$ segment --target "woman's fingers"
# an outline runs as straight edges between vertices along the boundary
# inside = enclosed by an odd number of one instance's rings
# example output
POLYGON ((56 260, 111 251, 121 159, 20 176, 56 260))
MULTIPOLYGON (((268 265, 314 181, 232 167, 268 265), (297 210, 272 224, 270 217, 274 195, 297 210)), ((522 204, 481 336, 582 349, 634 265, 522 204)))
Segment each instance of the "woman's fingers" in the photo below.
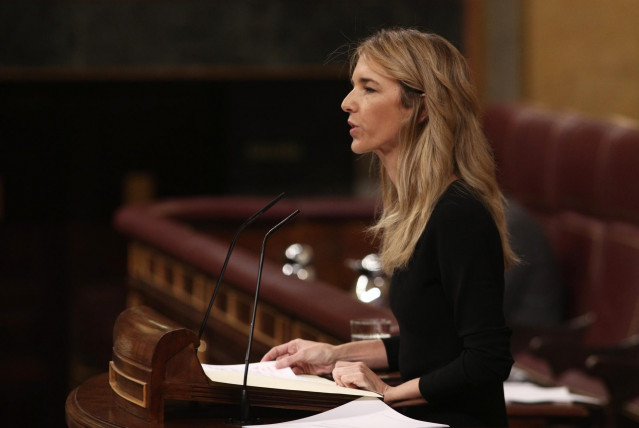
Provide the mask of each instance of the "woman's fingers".
POLYGON ((276 368, 284 368, 296 366, 299 363, 304 363, 304 357, 300 351, 295 353, 281 356, 276 359, 276 368))
POLYGON ((374 380, 378 377, 362 362, 346 362, 340 361, 337 362, 333 371, 333 377, 337 384, 337 385, 352 388, 360 388, 375 391, 375 384, 374 380))
POLYGON ((316 342, 299 339, 295 339, 282 345, 275 346, 264 355, 261 361, 269 361, 276 360, 276 368, 283 368, 290 367, 297 374, 326 374, 330 373, 333 367, 332 360, 332 346, 325 343, 316 342))
POLYGON ((289 354, 289 346, 291 342, 289 342, 274 347, 267 352, 261 359, 262 362, 276 360, 285 355, 289 354))

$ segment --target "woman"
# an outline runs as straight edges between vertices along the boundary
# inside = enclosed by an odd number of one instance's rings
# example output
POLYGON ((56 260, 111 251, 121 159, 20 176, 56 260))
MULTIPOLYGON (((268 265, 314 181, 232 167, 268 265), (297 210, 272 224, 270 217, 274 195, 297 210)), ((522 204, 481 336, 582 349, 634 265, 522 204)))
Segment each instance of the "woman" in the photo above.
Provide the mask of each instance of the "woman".
POLYGON ((348 115, 353 152, 358 153, 375 153, 380 161, 383 211, 373 230, 381 237, 380 257, 385 270, 393 274, 390 289, 390 305, 400 327, 400 335, 389 339, 353 342, 337 346, 297 339, 273 348, 264 356, 263 361, 277 359, 279 367, 291 367, 298 373, 331 374, 338 385, 369 390, 383 394, 384 401, 411 417, 454 426, 507 426, 502 384, 513 365, 509 349, 510 330, 504 324, 503 310, 504 268, 517 260, 509 246, 503 211, 503 198, 496 183, 493 158, 478 121, 478 104, 472 88, 465 60, 451 44, 438 36, 413 30, 381 30, 361 43, 352 57, 352 90, 343 101, 342 108, 348 115), (399 370, 403 383, 397 386, 386 385, 372 370, 399 370))

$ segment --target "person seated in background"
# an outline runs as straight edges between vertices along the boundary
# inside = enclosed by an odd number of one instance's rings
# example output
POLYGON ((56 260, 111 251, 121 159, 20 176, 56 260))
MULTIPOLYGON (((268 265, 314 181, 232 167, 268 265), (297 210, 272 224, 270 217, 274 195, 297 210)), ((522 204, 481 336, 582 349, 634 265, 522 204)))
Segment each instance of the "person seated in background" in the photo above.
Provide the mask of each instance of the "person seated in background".
POLYGON ((564 321, 564 290, 555 255, 546 234, 534 217, 525 207, 513 199, 509 198, 505 211, 511 246, 520 259, 520 263, 513 266, 505 272, 504 313, 509 325, 516 331, 518 327, 550 327, 558 325, 564 321))

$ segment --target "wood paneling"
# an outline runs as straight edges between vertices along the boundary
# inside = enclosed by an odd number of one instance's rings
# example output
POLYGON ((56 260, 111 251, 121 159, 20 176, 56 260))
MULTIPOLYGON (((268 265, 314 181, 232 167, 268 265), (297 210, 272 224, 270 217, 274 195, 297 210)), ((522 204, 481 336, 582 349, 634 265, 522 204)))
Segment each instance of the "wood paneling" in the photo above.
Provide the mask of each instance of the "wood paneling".
POLYGON ((574 109, 597 116, 623 115, 639 120, 639 28, 639 3, 633 0, 612 0, 604 2, 597 0, 559 0, 547 1, 525 0, 523 33, 524 41, 524 98, 530 102, 541 103, 554 108, 574 109))

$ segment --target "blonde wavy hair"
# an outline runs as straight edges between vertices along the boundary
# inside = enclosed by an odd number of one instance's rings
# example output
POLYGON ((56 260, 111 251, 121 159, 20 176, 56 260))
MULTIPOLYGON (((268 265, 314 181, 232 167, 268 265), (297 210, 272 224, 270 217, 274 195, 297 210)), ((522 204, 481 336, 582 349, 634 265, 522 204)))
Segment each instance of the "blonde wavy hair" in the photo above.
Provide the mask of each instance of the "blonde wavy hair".
POLYGON ((384 73, 398 82, 401 88, 401 101, 404 107, 413 109, 411 115, 400 130, 397 174, 394 185, 381 163, 382 212, 379 219, 371 229, 380 240, 380 256, 383 268, 388 273, 406 266, 436 204, 455 174, 481 200, 494 219, 501 237, 505 266, 509 267, 518 261, 510 246, 504 212, 505 200, 497 184, 492 150, 482 131, 479 119, 479 105, 471 80, 466 60, 453 45, 440 36, 411 29, 386 29, 377 32, 359 44, 351 56, 351 75, 359 58, 364 56, 384 73))

